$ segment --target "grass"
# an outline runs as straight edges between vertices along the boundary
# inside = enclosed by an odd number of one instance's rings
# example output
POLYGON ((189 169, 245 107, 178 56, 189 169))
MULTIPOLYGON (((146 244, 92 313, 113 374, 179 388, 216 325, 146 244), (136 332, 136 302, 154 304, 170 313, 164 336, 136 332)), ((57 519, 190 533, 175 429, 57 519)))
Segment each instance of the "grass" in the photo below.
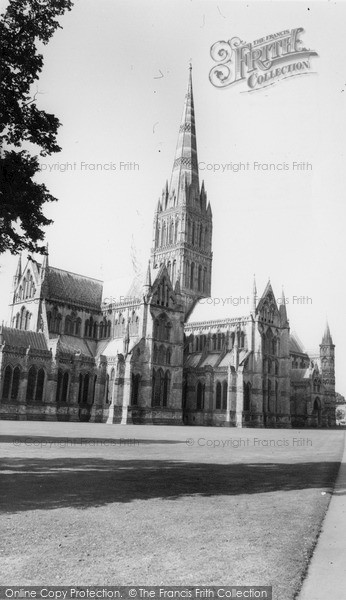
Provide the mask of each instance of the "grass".
POLYGON ((293 599, 301 583, 327 508, 342 454, 344 433, 339 431, 318 430, 244 430, 220 428, 181 427, 117 426, 66 423, 2 422, 0 443, 3 457, 3 497, 0 516, 2 533, 1 559, 3 576, 0 585, 200 585, 272 585, 274 599, 285 600, 293 599))

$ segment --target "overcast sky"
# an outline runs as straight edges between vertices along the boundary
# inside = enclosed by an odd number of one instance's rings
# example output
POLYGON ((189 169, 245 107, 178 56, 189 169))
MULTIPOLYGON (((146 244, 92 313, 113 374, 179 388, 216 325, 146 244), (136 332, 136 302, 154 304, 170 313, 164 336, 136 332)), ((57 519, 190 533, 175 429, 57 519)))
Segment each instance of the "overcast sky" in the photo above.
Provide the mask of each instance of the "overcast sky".
MULTIPOLYGON (((43 50, 45 66, 37 87, 40 107, 55 114, 62 123, 58 139, 62 153, 41 159, 42 171, 39 178, 60 201, 46 207, 45 213, 55 221, 47 231, 51 265, 104 280, 106 297, 126 295, 132 275, 131 246, 144 269, 150 254, 153 212, 166 180, 170 177, 188 77, 188 63, 192 59, 198 154, 201 174, 214 215, 212 296, 217 304, 198 306, 192 320, 247 314, 249 307, 245 300, 251 292, 254 272, 260 295, 270 277, 277 298, 284 286, 290 323, 307 349, 318 349, 327 315, 336 347, 337 390, 346 394, 345 347, 346 332, 345 305, 345 105, 346 87, 344 33, 346 4, 326 2, 244 2, 76 0, 73 10, 61 19, 63 27, 43 50), (218 89, 209 82, 209 71, 214 65, 209 48, 216 42, 237 36, 248 42, 280 31, 300 27, 305 30, 301 37, 306 47, 319 53, 311 59, 311 72, 307 75, 285 79, 261 91, 248 93, 246 83, 218 89), (240 162, 251 164, 247 171, 209 170, 205 166, 240 162), (260 171, 253 169, 253 163, 287 163, 290 168, 284 171, 260 171), (312 170, 293 171, 292 162, 310 162, 312 170), (122 170, 119 163, 137 163, 137 170, 122 170), (114 165, 115 169, 93 168, 93 164, 114 165)), ((6 254, 0 257, 0 311, 7 321, 11 282, 17 259, 6 254)))

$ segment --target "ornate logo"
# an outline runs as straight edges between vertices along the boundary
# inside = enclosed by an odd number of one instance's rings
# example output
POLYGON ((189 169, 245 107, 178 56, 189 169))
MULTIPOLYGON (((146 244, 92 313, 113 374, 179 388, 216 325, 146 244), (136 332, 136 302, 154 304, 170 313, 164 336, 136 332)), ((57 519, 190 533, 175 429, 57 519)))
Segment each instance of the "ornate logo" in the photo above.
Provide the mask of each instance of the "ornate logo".
POLYGON ((304 31, 303 27, 272 34, 249 43, 242 41, 238 36, 226 41, 219 41, 213 44, 210 51, 211 57, 217 64, 211 70, 209 74, 210 81, 215 87, 223 88, 245 80, 248 87, 247 92, 257 91, 286 78, 311 73, 310 56, 318 56, 317 52, 304 48, 299 35, 304 31))

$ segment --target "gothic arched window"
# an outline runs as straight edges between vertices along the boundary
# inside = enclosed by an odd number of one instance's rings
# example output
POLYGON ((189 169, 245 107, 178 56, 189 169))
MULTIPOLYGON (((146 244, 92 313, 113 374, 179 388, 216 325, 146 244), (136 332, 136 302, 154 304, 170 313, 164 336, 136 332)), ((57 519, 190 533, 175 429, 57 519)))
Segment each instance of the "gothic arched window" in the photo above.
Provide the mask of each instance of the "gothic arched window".
POLYGON ((192 261, 190 271, 190 289, 194 289, 194 283, 195 269, 195 265, 192 261))
POLYGON ((38 372, 36 385, 35 400, 36 402, 40 402, 43 400, 43 396, 45 377, 45 373, 43 369, 41 367, 38 372))
POLYGON ((204 267, 203 272, 203 292, 207 292, 207 271, 206 267, 204 267))
POLYGON ((174 237, 174 243, 178 242, 177 241, 178 235, 178 228, 179 222, 177 218, 175 222, 174 237))
POLYGON ((17 366, 14 369, 12 379, 11 399, 13 400, 17 400, 19 390, 20 378, 20 368, 21 367, 17 366))
POLYGON ((176 260, 174 260, 172 264, 172 273, 171 280, 173 285, 174 285, 176 277, 176 260))
POLYGON ((221 409, 221 383, 219 382, 217 382, 216 387, 216 401, 215 408, 217 409, 221 409))
POLYGON ((25 315, 25 319, 24 328, 26 331, 29 329, 29 326, 31 314, 27 311, 25 315))
POLYGON ((83 378, 82 374, 79 374, 79 382, 78 397, 78 401, 79 405, 82 401, 83 393, 83 378))
POLYGON ((224 381, 222 385, 222 409, 225 410, 227 409, 227 397, 228 385, 226 381, 224 381))
POLYGON ((163 385, 163 399, 162 404, 165 408, 166 407, 169 401, 170 392, 170 388, 171 376, 169 371, 166 371, 164 378, 163 385))
POLYGON ((271 382, 272 381, 268 380, 267 389, 267 402, 268 412, 272 412, 271 401, 271 382))
POLYGON ((197 385, 197 399, 196 406, 197 410, 204 410, 205 389, 205 384, 199 381, 197 385))
POLYGON ((94 376, 93 387, 92 400, 91 404, 93 404, 95 400, 96 387, 97 379, 97 375, 94 376))
POLYGON ((171 329, 172 325, 171 325, 170 321, 167 321, 166 325, 165 323, 165 334, 164 339, 169 342, 171 334, 171 329))
POLYGON ((20 329, 24 329, 25 323, 26 310, 24 306, 21 308, 20 315, 20 329))
POLYGON ((5 370, 4 375, 4 381, 2 394, 2 398, 5 399, 9 399, 10 395, 11 384, 12 378, 12 370, 11 366, 8 365, 5 370))
POLYGON ((62 402, 66 402, 68 398, 69 382, 69 375, 67 371, 65 371, 62 382, 62 391, 61 400, 62 402))
POLYGON ((158 369, 156 372, 154 368, 153 372, 152 381, 152 406, 160 406, 163 393, 163 373, 161 369, 158 369))
POLYGON ((249 381, 248 383, 244 383, 244 401, 243 399, 244 405, 244 411, 250 411, 251 401, 251 385, 249 381))
POLYGON ((88 337, 92 338, 93 336, 94 324, 94 320, 92 316, 90 317, 89 326, 88 337))
POLYGON ((162 233, 161 246, 165 246, 166 244, 166 222, 164 222, 162 228, 162 233))
POLYGON ((165 362, 165 350, 164 346, 161 345, 158 352, 158 360, 159 364, 164 364, 165 362))
POLYGON ((65 320, 64 333, 66 334, 70 334, 71 330, 71 320, 70 316, 66 316, 65 320))
POLYGON ((198 268, 198 291, 202 291, 202 267, 201 264, 198 268))
POLYGON ((88 403, 89 382, 89 374, 87 373, 84 378, 83 387, 83 401, 84 403, 88 403))
POLYGON ((36 376, 37 372, 35 367, 33 366, 29 368, 27 384, 26 400, 30 402, 34 400, 35 387, 36 383, 36 376))
POLYGON ((141 375, 140 374, 136 374, 136 375, 132 373, 132 377, 131 396, 131 405, 135 406, 138 404, 141 375))
POLYGON ((107 405, 109 402, 109 374, 107 374, 106 377, 106 382, 105 389, 104 400, 107 405))
POLYGON ((60 402, 61 393, 62 385, 63 374, 61 369, 59 369, 58 372, 57 384, 56 393, 56 401, 57 403, 60 402))
POLYGON ((171 352, 170 348, 168 348, 166 354, 166 364, 169 365, 171 364, 171 352))
POLYGON ((81 334, 81 322, 82 324, 81 318, 77 318, 75 324, 75 335, 80 336, 81 334))
POLYGON ((173 221, 171 221, 169 227, 169 244, 172 244, 173 242, 173 227, 174 229, 173 221))
POLYGON ((185 264, 185 287, 188 288, 190 287, 190 264, 188 260, 187 260, 185 264))

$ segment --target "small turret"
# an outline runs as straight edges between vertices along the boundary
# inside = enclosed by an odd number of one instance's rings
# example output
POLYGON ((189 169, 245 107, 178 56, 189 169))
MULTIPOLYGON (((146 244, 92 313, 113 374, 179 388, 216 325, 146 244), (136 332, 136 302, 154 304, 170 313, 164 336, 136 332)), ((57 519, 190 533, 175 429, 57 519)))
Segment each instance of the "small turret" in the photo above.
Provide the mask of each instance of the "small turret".
POLYGON ((17 267, 15 275, 13 279, 13 290, 14 292, 19 282, 22 275, 22 258, 20 253, 18 260, 17 267))
POLYGON ((237 327, 235 331, 234 346, 233 345, 234 361, 234 367, 237 371, 239 363, 239 328, 237 327))
POLYGON ((257 301, 257 291, 255 275, 254 276, 253 283, 252 298, 252 302, 251 311, 253 314, 254 315, 256 311, 257 301))
POLYGON ((124 355, 125 357, 128 353, 130 340, 129 327, 129 318, 127 321, 124 337, 123 342, 124 355))
POLYGON ((149 260, 144 284, 143 287, 143 291, 144 295, 146 295, 150 293, 152 285, 151 280, 151 279, 150 260, 149 260))
POLYGON ((286 301, 285 296, 283 288, 282 290, 281 302, 280 305, 279 310, 281 323, 283 326, 288 324, 287 312, 286 307, 286 301))
POLYGON ((202 182, 200 196, 200 205, 201 209, 203 212, 206 211, 207 195, 205 189, 204 179, 202 182))
POLYGON ((41 282, 43 282, 45 278, 47 270, 48 270, 49 266, 49 254, 48 243, 46 246, 46 250, 44 255, 42 264, 41 269, 41 282))

